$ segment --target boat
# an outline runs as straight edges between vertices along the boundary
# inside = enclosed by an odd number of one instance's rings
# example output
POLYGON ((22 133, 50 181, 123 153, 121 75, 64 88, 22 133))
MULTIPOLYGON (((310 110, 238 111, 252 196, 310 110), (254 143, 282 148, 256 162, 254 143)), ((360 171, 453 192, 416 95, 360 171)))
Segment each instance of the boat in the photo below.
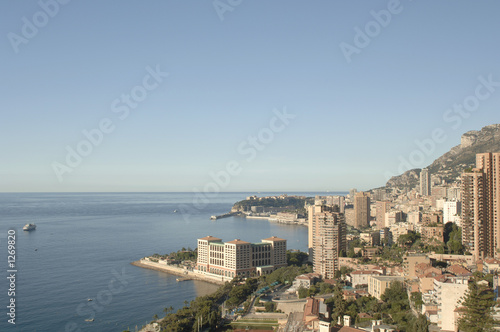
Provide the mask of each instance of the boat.
POLYGON ((92 319, 85 319, 86 322, 93 322, 94 321, 93 317, 92 319))
POLYGON ((30 224, 26 224, 23 228, 24 231, 31 231, 36 229, 36 225, 34 224, 28 223, 30 224))
POLYGON ((89 302, 94 300, 90 298, 86 301, 90 301, 89 302))
POLYGON ((175 213, 176 213, 179 211, 177 210, 172 211, 175 213))

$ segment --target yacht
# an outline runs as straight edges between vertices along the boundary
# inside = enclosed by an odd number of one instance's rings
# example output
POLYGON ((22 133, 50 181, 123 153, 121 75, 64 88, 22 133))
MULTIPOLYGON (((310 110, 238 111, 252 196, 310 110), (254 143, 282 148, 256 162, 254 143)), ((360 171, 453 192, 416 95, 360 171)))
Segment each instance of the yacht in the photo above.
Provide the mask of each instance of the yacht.
POLYGON ((30 224, 26 224, 23 228, 24 231, 31 231, 36 229, 36 225, 34 224, 28 223, 30 224))

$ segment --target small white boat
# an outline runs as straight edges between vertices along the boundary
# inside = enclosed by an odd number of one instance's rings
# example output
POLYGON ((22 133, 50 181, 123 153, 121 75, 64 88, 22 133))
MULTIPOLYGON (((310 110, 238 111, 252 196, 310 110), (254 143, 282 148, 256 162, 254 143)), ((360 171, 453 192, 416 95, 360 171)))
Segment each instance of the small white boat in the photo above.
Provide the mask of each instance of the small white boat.
POLYGON ((28 223, 30 224, 26 224, 23 228, 23 231, 31 231, 36 229, 36 225, 34 224, 28 223))
POLYGON ((87 301, 89 301, 89 302, 94 300, 90 298, 89 297, 87 301))
POLYGON ((86 322, 93 322, 94 321, 93 317, 92 319, 85 319, 86 322))
POLYGON ((177 210, 172 211, 175 213, 176 213, 179 211, 177 210))

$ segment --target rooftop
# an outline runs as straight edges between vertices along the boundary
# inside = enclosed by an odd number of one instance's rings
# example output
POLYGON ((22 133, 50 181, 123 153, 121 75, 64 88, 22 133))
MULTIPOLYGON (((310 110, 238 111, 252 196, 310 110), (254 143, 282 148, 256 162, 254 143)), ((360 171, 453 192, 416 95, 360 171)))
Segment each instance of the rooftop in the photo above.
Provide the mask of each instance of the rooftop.
POLYGON ((272 236, 272 237, 262 240, 265 241, 287 241, 284 239, 282 239, 275 236, 272 236))
POLYGON ((213 241, 221 241, 221 239, 219 238, 214 237, 210 235, 203 238, 198 239, 200 240, 213 241))
POLYGON ((235 240, 227 242, 225 243, 230 244, 250 244, 250 242, 243 241, 239 239, 235 239, 235 240))

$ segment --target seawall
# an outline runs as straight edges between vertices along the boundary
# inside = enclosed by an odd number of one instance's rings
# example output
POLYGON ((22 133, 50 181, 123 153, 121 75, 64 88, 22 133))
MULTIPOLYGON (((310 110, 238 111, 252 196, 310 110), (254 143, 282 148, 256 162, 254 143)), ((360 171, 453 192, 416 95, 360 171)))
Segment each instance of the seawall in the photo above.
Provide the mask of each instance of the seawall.
POLYGON ((190 279, 203 281, 219 285, 222 285, 226 282, 204 275, 200 274, 190 271, 174 266, 162 264, 157 263, 143 260, 139 260, 131 263, 133 265, 139 267, 158 271, 163 272, 174 275, 181 276, 185 278, 190 278, 190 279))

